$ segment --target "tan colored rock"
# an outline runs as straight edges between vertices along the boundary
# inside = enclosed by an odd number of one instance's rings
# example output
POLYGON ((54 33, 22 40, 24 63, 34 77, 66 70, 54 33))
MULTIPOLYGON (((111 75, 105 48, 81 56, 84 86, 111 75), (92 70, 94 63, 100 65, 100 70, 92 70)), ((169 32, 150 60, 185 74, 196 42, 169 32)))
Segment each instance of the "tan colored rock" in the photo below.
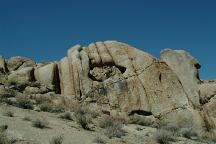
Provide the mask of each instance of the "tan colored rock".
POLYGON ((25 89, 24 93, 29 94, 39 94, 40 93, 40 89, 37 87, 33 87, 27 86, 25 89))
POLYGON ((15 71, 11 71, 11 73, 8 77, 8 81, 16 83, 25 84, 27 84, 34 81, 34 68, 32 67, 26 67, 20 70, 15 71))
POLYGON ((204 111, 206 115, 205 115, 207 120, 208 120, 210 127, 215 128, 216 128, 216 95, 213 95, 215 96, 211 98, 208 102, 209 103, 206 103, 203 107, 204 111))
POLYGON ((202 103, 207 103, 209 99, 210 100, 212 97, 216 96, 216 81, 206 81, 202 82, 199 86, 199 91, 201 100, 204 100, 202 101, 200 102, 202 103))
POLYGON ((151 111, 153 115, 158 116, 163 115, 163 114, 178 108, 187 106, 189 102, 188 101, 187 95, 184 90, 177 76, 169 67, 166 63, 162 62, 154 62, 152 65, 147 68, 144 72, 139 75, 140 78, 143 82, 148 99, 149 103, 151 106, 151 111))
POLYGON ((108 64, 113 62, 113 61, 112 57, 109 53, 108 49, 106 47, 103 42, 96 42, 96 47, 99 54, 101 58, 102 62, 102 64, 105 64, 103 65, 108 64))
POLYGON ((59 72, 58 65, 55 61, 54 63, 50 63, 43 66, 38 66, 36 67, 34 72, 35 80, 41 83, 42 84, 44 84, 49 87, 53 87, 54 85, 54 88, 53 88, 56 93, 60 93, 60 83, 59 72))
POLYGON ((93 43, 88 46, 88 49, 85 50, 88 52, 89 59, 92 65, 100 65, 102 63, 101 60, 100 56, 99 56, 97 48, 95 44, 93 43))
POLYGON ((24 57, 16 56, 15 57, 11 57, 7 62, 8 69, 11 71, 14 71, 19 69, 19 70, 26 67, 32 67, 36 66, 35 62, 31 60, 24 57))
POLYGON ((189 100, 194 107, 200 107, 199 98, 199 86, 200 81, 198 73, 198 69, 201 67, 198 61, 194 58, 188 53, 182 50, 176 50, 166 49, 161 52, 161 56, 160 57, 162 61, 166 62, 167 65, 172 69, 174 73, 176 73, 184 89, 188 96, 189 100))
POLYGON ((54 82, 55 74, 54 70, 55 72, 56 65, 55 63, 51 63, 49 64, 48 64, 44 66, 40 67, 36 67, 34 72, 35 78, 38 81, 44 84, 48 85, 52 85, 54 82))
POLYGON ((60 82, 61 92, 62 95, 74 97, 75 95, 74 85, 73 78, 72 66, 69 63, 69 61, 67 57, 64 58, 60 61, 58 66, 59 68, 59 73, 61 84, 60 82))

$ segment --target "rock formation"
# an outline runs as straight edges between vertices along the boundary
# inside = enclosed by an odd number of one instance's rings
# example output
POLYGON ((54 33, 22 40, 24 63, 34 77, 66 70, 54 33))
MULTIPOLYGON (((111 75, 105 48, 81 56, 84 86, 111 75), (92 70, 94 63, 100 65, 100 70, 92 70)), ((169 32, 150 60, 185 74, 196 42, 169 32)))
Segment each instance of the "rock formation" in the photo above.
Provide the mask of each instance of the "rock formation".
MULTIPOLYGON (((50 63, 45 65, 40 64, 36 64, 32 61, 28 59, 19 57, 14 57, 7 61, 2 57, 0 57, 0 72, 8 76, 8 79, 17 83, 29 83, 37 81, 45 85, 52 85, 56 93, 69 98, 78 100, 82 102, 93 103, 100 107, 103 112, 111 114, 120 113, 130 115, 135 113, 147 116, 152 116, 157 119, 166 123, 170 122, 174 122, 181 127, 191 126, 200 131, 207 131, 214 130, 216 125, 216 81, 203 81, 199 79, 198 70, 201 66, 198 61, 185 51, 166 49, 161 52, 160 60, 147 53, 141 51, 129 45, 114 41, 106 41, 93 43, 86 47, 77 45, 68 50, 66 57, 57 62, 50 63)), ((27 87, 29 92, 31 87, 27 87)))

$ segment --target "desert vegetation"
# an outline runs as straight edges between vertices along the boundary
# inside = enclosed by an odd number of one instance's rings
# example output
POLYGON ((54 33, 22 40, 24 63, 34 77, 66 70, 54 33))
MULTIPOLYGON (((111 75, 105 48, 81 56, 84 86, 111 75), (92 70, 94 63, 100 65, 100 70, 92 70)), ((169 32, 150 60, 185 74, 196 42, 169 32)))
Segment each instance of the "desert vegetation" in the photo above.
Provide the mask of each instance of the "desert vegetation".
POLYGON ((122 129, 123 125, 118 119, 111 117, 105 116, 100 122, 99 126, 102 128, 106 129, 105 130, 104 134, 108 137, 110 138, 114 137, 121 138, 123 136, 125 136, 126 132, 122 129))
POLYGON ((63 136, 55 136, 51 139, 50 144, 62 144, 63 142, 63 136))
POLYGON ((99 144, 105 144, 107 142, 101 137, 97 136, 93 141, 94 143, 99 144))
POLYGON ((47 120, 45 119, 37 118, 39 119, 34 120, 32 123, 33 126, 37 128, 44 129, 44 128, 48 128, 48 124, 49 124, 47 120))

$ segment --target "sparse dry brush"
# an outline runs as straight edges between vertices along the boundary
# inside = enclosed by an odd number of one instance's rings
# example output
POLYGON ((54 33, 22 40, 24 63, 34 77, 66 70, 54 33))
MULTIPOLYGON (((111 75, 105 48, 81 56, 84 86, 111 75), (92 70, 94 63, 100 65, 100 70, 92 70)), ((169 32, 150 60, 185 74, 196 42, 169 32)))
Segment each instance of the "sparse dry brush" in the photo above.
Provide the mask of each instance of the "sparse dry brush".
POLYGON ((14 117, 14 113, 11 111, 7 111, 3 114, 6 116, 10 117, 14 117))
POLYGON ((60 114, 60 118, 68 120, 73 120, 72 117, 72 115, 70 111, 68 111, 64 112, 61 116, 60 114))
POLYGON ((198 137, 198 135, 194 129, 192 128, 181 128, 179 132, 180 132, 180 134, 186 138, 191 139, 193 137, 198 137))
POLYGON ((130 119, 129 123, 134 124, 136 124, 144 126, 152 126, 153 124, 153 122, 149 119, 147 118, 134 115, 135 116, 131 116, 130 119))
POLYGON ((24 96, 20 96, 22 97, 17 97, 17 104, 16 105, 21 108, 26 109, 33 109, 34 107, 32 101, 28 98, 24 96))
POLYGON ((49 122, 44 119, 37 119, 32 122, 32 123, 34 127, 42 129, 47 128, 49 123, 47 123, 49 122))
POLYGON ((157 131, 154 135, 155 138, 158 143, 163 144, 170 144, 170 142, 172 142, 176 140, 176 137, 174 133, 170 131, 164 129, 161 129, 157 130, 157 131))
POLYGON ((15 140, 8 138, 7 133, 5 128, 8 128, 4 126, 0 126, 0 144, 12 144, 15 140))
POLYGON ((98 116, 100 115, 96 112, 91 110, 86 106, 80 106, 74 109, 75 115, 77 121, 82 127, 83 128, 88 130, 92 130, 91 129, 90 125, 93 123, 92 119, 97 117, 98 116))
POLYGON ((50 142, 50 144, 62 144, 63 142, 63 136, 56 136, 52 138, 50 142))
POLYGON ((126 132, 121 128, 123 128, 123 124, 122 123, 121 124, 119 120, 112 117, 106 116, 100 121, 99 125, 100 127, 105 129, 105 133, 104 133, 106 136, 110 138, 115 137, 119 138, 123 136, 125 136, 126 132))
POLYGON ((97 136, 93 141, 94 143, 101 144, 105 144, 107 142, 101 137, 97 136))
POLYGON ((1 132, 0 130, 0 144, 11 144, 11 143, 5 132, 1 132))
POLYGON ((24 119, 22 120, 27 121, 31 121, 31 118, 28 116, 26 116, 22 118, 24 119))
POLYGON ((43 102, 43 103, 39 105, 40 110, 46 112, 52 112, 53 110, 53 105, 49 102, 43 102))

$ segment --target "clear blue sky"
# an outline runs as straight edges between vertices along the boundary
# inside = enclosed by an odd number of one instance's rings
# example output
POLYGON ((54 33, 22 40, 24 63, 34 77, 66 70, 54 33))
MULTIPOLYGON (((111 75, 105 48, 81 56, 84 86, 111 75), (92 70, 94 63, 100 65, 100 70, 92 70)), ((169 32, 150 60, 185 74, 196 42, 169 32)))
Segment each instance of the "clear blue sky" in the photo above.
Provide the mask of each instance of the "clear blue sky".
POLYGON ((8 58, 15 55, 19 55, 32 58, 37 61, 46 60, 58 60, 65 56, 68 48, 77 43, 85 45, 91 42, 109 40, 117 40, 127 43, 152 54, 158 57, 161 49, 165 48, 184 49, 188 51, 202 63, 201 78, 206 79, 216 79, 216 0, 84 0, 0 0, 0 54, 8 58))

